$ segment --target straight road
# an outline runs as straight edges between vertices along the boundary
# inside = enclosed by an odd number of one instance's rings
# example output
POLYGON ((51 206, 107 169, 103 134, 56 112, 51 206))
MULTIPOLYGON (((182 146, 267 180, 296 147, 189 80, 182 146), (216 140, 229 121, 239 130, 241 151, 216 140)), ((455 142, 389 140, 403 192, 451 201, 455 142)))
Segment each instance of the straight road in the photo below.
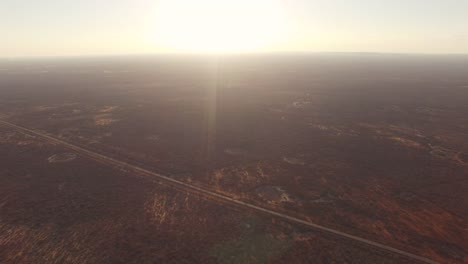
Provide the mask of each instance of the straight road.
POLYGON ((148 178, 153 181, 158 180, 185 192, 201 194, 215 200, 252 210, 284 220, 293 223, 299 224, 317 230, 323 231, 350 240, 359 242, 364 244, 420 262, 433 264, 437 264, 438 262, 424 257, 389 246, 373 241, 320 225, 304 220, 278 212, 220 194, 210 190, 177 180, 162 174, 156 173, 145 169, 95 152, 73 144, 40 131, 31 129, 5 121, 0 119, 0 125, 12 128, 23 133, 36 136, 43 138, 52 143, 61 145, 80 154, 91 158, 95 160, 112 166, 117 168, 131 170, 139 174, 148 178))

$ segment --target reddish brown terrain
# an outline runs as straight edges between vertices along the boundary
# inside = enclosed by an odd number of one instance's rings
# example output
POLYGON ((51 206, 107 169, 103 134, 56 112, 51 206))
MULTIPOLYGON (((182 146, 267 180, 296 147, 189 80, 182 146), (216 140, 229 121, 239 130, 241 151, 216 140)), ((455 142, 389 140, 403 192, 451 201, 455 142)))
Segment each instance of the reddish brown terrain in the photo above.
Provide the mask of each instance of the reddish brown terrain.
POLYGON ((15 124, 97 153, 217 194, 417 255, 441 263, 465 263, 468 258, 468 58, 436 56, 339 55, 315 55, 311 56, 265 56, 214 58, 190 57, 55 59, 31 61, 4 61, 0 63, 0 116, 2 120, 0 138, 0 263, 7 263, 287 263, 412 263, 418 261, 383 249, 306 226, 174 186, 164 181, 86 154, 8 125, 15 124))

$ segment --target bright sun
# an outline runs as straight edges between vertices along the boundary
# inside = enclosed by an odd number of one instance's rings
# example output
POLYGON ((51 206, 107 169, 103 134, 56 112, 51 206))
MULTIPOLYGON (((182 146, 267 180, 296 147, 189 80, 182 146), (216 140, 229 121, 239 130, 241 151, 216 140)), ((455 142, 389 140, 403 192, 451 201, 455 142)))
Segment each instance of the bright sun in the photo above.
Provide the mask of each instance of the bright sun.
POLYGON ((155 40, 163 47, 169 50, 180 52, 235 52, 254 51, 270 48, 280 42, 285 32, 285 23, 280 2, 276 0, 199 0, 195 1, 183 0, 160 0, 158 5, 155 24, 155 40))

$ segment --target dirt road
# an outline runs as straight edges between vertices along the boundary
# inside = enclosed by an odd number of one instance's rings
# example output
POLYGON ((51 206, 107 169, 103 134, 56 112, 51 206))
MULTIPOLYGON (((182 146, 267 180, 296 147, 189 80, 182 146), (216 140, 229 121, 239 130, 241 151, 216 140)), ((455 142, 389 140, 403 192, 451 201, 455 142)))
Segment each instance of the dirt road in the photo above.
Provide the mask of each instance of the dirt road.
POLYGON ((389 246, 360 237, 346 233, 291 216, 232 198, 197 186, 174 179, 165 175, 159 174, 131 164, 97 153, 55 137, 40 131, 27 128, 0 119, 0 125, 12 128, 23 133, 43 138, 52 143, 61 145, 78 153, 116 168, 128 170, 132 171, 152 181, 169 185, 186 192, 200 194, 209 198, 236 206, 256 211, 266 215, 272 216, 293 223, 299 224, 314 229, 326 232, 350 240, 355 241, 392 253, 400 255, 419 262, 434 264, 438 262, 389 246))

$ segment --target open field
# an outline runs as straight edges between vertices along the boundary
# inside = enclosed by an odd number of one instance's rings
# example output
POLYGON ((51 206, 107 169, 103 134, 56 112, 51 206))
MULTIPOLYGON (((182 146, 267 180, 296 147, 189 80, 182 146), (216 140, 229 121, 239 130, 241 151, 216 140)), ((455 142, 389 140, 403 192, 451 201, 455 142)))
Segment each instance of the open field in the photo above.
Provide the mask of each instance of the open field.
MULTIPOLYGON (((317 55, 309 57, 257 57, 213 59, 201 58, 122 58, 0 62, 0 94, 0 117, 4 120, 54 137, 99 154, 235 200, 399 249, 442 263, 464 263, 468 258, 468 196, 468 88, 468 60, 451 57, 347 56, 317 55)), ((271 262, 275 263, 316 261, 320 263, 337 262, 364 263, 402 263, 403 258, 371 247, 276 218, 155 183, 135 176, 142 173, 112 169, 112 164, 97 163, 88 157, 31 135, 27 136, 9 128, 2 128, 0 138, 2 155, 0 204, 2 231, 0 255, 7 263, 28 262, 84 263, 119 262, 151 263, 178 257, 174 262, 271 262), (246 231, 241 228, 245 221, 256 231, 246 231), (258 246, 253 257, 248 242, 258 246), (35 255, 30 253, 33 247, 42 249, 35 255)))
POLYGON ((226 205, 215 200, 162 185, 137 173, 119 170, 78 154, 75 159, 60 163, 50 163, 49 158, 58 155, 70 153, 68 149, 48 142, 39 137, 23 134, 11 129, 0 128, 0 134, 9 138, 1 143, 2 167, 0 174, 0 206, 2 213, 0 220, 0 262, 5 263, 266 263, 301 263, 313 261, 363 263, 411 263, 408 259, 385 251, 371 250, 363 244, 350 242, 328 234, 314 231, 300 225, 296 225, 247 210, 226 205), (20 164, 28 164, 27 168, 20 164))

